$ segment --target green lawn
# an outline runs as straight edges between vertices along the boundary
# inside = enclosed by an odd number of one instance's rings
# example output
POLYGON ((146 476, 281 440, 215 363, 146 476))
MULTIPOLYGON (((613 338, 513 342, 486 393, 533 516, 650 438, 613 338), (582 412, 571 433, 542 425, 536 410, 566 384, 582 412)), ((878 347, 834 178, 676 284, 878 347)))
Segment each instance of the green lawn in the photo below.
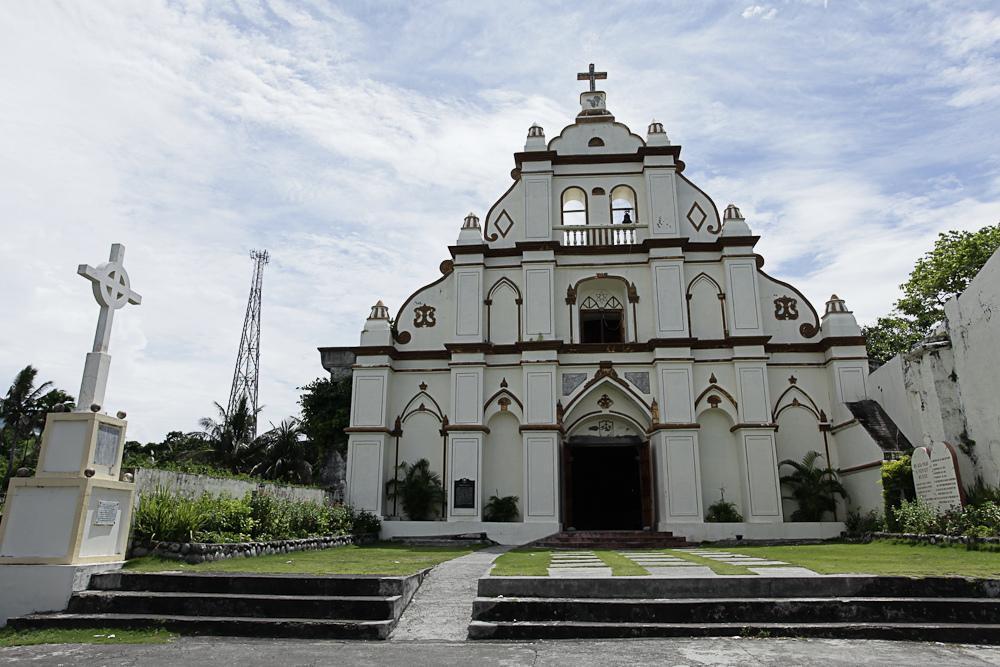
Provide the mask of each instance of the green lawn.
POLYGON ((716 574, 721 575, 757 575, 744 566, 736 565, 716 561, 683 551, 677 550, 663 550, 671 555, 688 561, 693 564, 708 567, 716 574))
POLYGON ((1000 577, 1000 552, 969 550, 962 546, 916 545, 884 541, 878 541, 867 544, 830 543, 811 545, 779 546, 742 546, 725 549, 730 552, 785 561, 792 565, 802 566, 822 574, 863 573, 874 574, 922 576, 943 576, 956 575, 992 578, 1000 577))
POLYGON ((145 557, 127 561, 125 570, 141 572, 183 571, 192 572, 286 573, 309 574, 362 574, 407 575, 473 551, 469 546, 411 546, 388 543, 378 543, 371 545, 358 546, 352 545, 320 550, 216 561, 192 565, 180 561, 151 557, 145 557))
POLYGON ((496 559, 490 574, 494 576, 548 576, 548 568, 551 556, 551 549, 524 548, 509 551, 503 554, 496 559))
POLYGON ((595 555, 607 564, 612 570, 612 576, 650 576, 648 571, 631 560, 612 550, 594 550, 595 555))
POLYGON ((46 644, 153 644, 166 643, 177 636, 162 629, 125 630, 103 628, 83 629, 51 629, 18 631, 3 627, 0 631, 0 648, 46 644))

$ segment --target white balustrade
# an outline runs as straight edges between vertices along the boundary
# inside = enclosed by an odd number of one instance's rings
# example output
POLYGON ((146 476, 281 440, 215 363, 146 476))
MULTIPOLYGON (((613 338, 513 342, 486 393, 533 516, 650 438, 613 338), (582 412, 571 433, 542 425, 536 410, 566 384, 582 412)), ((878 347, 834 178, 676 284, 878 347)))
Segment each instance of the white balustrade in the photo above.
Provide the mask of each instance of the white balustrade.
POLYGON ((600 225, 558 226, 557 230, 562 231, 562 245, 569 246, 605 246, 628 245, 637 243, 637 229, 647 227, 643 225, 628 225, 617 224, 613 225, 600 225))

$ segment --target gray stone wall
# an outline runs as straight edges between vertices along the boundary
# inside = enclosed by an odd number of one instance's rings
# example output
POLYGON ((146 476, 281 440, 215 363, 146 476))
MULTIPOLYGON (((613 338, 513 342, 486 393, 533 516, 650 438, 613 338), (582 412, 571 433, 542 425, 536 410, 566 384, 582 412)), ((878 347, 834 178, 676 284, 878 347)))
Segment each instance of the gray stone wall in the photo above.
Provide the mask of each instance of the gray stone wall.
MULTIPOLYGON (((154 492, 158 487, 168 488, 175 493, 195 498, 206 492, 215 495, 227 494, 232 497, 243 497, 247 492, 258 490, 258 482, 213 477, 205 475, 185 473, 156 469, 140 468, 135 472, 136 496, 136 504, 140 503, 143 495, 154 492)), ((266 483, 267 492, 276 496, 292 500, 317 502, 321 504, 334 501, 332 495, 327 490, 266 483)))

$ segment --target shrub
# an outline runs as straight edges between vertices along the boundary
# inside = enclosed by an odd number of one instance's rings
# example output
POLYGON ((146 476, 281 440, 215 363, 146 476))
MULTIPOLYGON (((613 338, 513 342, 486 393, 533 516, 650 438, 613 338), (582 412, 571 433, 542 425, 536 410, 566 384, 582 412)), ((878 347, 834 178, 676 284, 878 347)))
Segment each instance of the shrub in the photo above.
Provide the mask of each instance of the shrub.
POLYGON ((735 523, 743 522, 744 518, 740 513, 734 503, 721 499, 709 507, 705 518, 706 522, 735 523))
POLYGON ((511 496, 499 497, 493 494, 484 508, 483 515, 485 521, 506 522, 514 522, 519 519, 518 500, 520 499, 516 496, 511 496))
POLYGON ((845 527, 848 533, 854 535, 864 535, 885 530, 885 523, 884 516, 874 510, 868 512, 863 514, 858 510, 853 510, 848 512, 845 522, 845 527))
POLYGON ((896 523, 901 531, 905 533, 932 533, 937 531, 938 525, 938 516, 934 509, 919 500, 910 501, 902 500, 899 507, 892 510, 896 523))
POLYGON ((144 496, 134 514, 134 534, 139 539, 153 541, 189 541, 193 539, 193 535, 204 528, 209 519, 209 515, 205 513, 201 501, 172 494, 167 488, 159 487, 153 492, 144 496))
POLYGON ((965 489, 965 497, 967 505, 976 506, 980 506, 989 503, 1000 504, 1000 487, 988 485, 981 476, 977 476, 974 483, 969 487, 965 489))
POLYGON ((899 507, 903 501, 911 501, 916 498, 911 465, 911 458, 908 454, 898 459, 884 462, 881 468, 881 473, 886 524, 890 531, 900 529, 894 510, 899 507))
POLYGON ((246 500, 250 508, 255 527, 254 539, 265 540, 286 539, 291 537, 291 517, 287 501, 266 493, 247 493, 246 500))
POLYGON ((358 512, 354 517, 353 526, 349 532, 356 534, 368 534, 373 533, 378 534, 381 528, 381 522, 378 516, 370 512, 362 510, 358 512))

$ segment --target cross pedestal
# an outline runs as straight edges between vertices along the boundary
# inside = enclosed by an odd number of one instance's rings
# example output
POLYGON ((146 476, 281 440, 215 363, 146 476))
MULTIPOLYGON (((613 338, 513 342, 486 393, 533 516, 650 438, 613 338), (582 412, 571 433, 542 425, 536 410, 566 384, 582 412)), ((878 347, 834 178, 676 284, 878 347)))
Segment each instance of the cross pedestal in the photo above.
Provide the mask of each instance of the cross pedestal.
POLYGON ((127 550, 135 484, 119 480, 127 424, 122 413, 116 418, 101 412, 110 364, 108 348, 114 311, 129 303, 138 304, 142 298, 130 288, 128 276, 123 266, 124 246, 115 243, 108 262, 95 268, 81 264, 77 272, 92 281, 94 295, 101 308, 92 352, 87 355, 76 412, 51 413, 47 415, 36 474, 29 478, 15 477, 10 481, 0 533, 0 627, 13 615, 63 608, 73 591, 86 586, 90 572, 121 568, 127 550))

